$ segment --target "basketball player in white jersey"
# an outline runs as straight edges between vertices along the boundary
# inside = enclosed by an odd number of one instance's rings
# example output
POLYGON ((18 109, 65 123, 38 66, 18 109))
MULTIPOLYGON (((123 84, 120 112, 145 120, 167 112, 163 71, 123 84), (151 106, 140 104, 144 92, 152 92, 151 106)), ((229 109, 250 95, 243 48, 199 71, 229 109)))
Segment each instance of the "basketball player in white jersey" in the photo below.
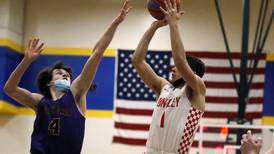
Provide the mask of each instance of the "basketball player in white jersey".
POLYGON ((141 78, 147 86, 155 92, 157 96, 157 103, 154 109, 151 122, 148 139, 146 145, 146 154, 187 154, 190 148, 200 120, 205 110, 205 101, 206 87, 201 77, 203 76, 205 69, 203 62, 195 57, 186 56, 179 32, 178 20, 183 13, 177 11, 177 7, 175 1, 173 6, 170 1, 165 1, 167 10, 161 9, 165 16, 164 20, 153 22, 150 27, 145 33, 140 41, 132 59, 133 64, 141 78), (171 70, 172 72, 172 79, 169 81, 157 75, 150 66, 146 63, 145 59, 150 41, 157 29, 168 24, 169 25, 172 51, 172 55, 175 65, 171 70))

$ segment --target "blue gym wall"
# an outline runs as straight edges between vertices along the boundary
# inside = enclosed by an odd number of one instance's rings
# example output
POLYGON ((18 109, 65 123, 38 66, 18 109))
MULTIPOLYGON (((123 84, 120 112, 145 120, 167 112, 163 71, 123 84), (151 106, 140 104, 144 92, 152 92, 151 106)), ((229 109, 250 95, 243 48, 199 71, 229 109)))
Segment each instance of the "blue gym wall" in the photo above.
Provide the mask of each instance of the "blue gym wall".
MULTIPOLYGON (((88 92, 87 99, 87 108, 90 110, 102 110, 113 111, 114 98, 115 68, 115 56, 105 56, 102 60, 93 83, 97 86, 95 91, 88 92)), ((50 66, 56 61, 61 60, 68 66, 72 67, 73 71, 73 80, 80 73, 85 63, 89 56, 83 56, 49 55, 41 55, 30 67, 26 72, 21 81, 19 85, 33 92, 39 92, 35 83, 36 77, 39 71, 45 67, 50 66)), ((6 81, 11 73, 16 67, 23 57, 23 55, 14 49, 8 46, 0 46, 0 71, 2 74, 0 77, 0 100, 2 100, 6 103, 14 105, 18 107, 23 107, 12 99, 3 93, 3 87, 6 81)), ((263 113, 264 117, 263 119, 263 123, 268 124, 274 124, 274 81, 273 83, 274 75, 274 58, 273 54, 267 56, 265 82, 263 113)))
POLYGON ((266 66, 265 84, 264 91, 264 102, 263 109, 264 119, 263 119, 265 124, 274 124, 274 81, 273 83, 274 77, 274 55, 272 54, 273 55, 268 55, 266 66))

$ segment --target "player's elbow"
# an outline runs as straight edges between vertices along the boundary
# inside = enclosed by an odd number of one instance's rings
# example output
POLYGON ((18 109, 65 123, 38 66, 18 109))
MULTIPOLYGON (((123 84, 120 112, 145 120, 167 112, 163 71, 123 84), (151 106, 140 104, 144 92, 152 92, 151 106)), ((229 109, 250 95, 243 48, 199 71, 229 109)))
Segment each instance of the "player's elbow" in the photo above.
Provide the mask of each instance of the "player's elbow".
POLYGON ((135 66, 141 63, 143 61, 139 58, 137 57, 139 56, 133 55, 131 59, 132 62, 134 66, 135 66))
POLYGON ((4 91, 7 95, 11 95, 11 94, 14 90, 11 88, 6 84, 3 89, 4 91))
POLYGON ((134 66, 138 64, 139 62, 138 58, 134 55, 133 55, 131 59, 131 61, 134 66))

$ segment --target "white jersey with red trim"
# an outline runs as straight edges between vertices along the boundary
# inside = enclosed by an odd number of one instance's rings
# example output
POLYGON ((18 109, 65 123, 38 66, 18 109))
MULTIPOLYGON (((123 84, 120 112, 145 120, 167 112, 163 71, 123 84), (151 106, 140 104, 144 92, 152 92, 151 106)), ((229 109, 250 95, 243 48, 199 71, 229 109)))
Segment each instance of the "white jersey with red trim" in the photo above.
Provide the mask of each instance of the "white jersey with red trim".
POLYGON ((149 131, 149 136, 146 145, 146 154, 187 154, 192 143, 196 132, 198 127, 199 120, 201 119, 203 112, 193 107, 187 97, 185 88, 186 86, 180 89, 179 88, 175 88, 171 85, 165 85, 162 89, 155 108, 153 112, 152 119, 149 131))

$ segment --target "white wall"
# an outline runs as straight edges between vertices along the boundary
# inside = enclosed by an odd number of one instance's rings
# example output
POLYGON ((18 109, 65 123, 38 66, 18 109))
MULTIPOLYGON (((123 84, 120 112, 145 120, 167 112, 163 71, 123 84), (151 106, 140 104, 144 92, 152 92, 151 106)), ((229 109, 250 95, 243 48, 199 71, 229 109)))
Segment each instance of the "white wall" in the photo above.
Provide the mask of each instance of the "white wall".
MULTIPOLYGON (((23 12, 17 11, 8 14, 13 16, 11 21, 5 15, 6 11, 11 10, 6 7, 14 0, 0 0, 0 32, 9 22, 11 24, 9 32, 19 36, 23 34, 25 43, 30 37, 39 37, 45 42, 47 47, 77 47, 79 48, 92 47, 118 12, 121 0, 37 0, 27 0, 26 4, 24 26, 17 23, 23 16, 23 12), (16 25, 24 28, 22 32, 16 25)), ((184 0, 182 4, 186 13, 181 20, 181 32, 186 50, 196 50, 225 51, 224 44, 217 17, 213 0, 184 0)), ((83 154, 106 154, 110 153, 129 154, 140 154, 144 149, 144 147, 130 147, 111 143, 112 137, 113 119, 98 119, 90 118, 86 120, 86 132, 83 150, 83 154)), ((34 116, 0 116, 0 154, 9 154, 28 153, 30 142, 30 136, 32 131, 34 116)), ((153 20, 146 10, 146 0, 132 0, 133 6, 133 10, 119 28, 114 39, 110 45, 110 48, 115 48, 134 49, 142 35, 153 20)), ((237 0, 222 0, 222 8, 224 12, 224 18, 232 51, 239 51, 241 48, 241 18, 242 14, 241 7, 241 1, 237 0)), ((150 49, 170 49, 169 31, 167 27, 158 31, 151 43, 150 49)), ((274 51, 274 33, 272 28, 265 49, 270 51, 274 51)), ((249 35, 254 36, 255 26, 257 15, 251 15, 251 30, 254 31, 249 35)), ((252 0, 252 10, 258 10, 259 5, 258 0, 252 0)), ((21 3, 18 2, 11 7, 15 7, 21 3)), ((12 38, 21 41, 16 36, 12 38)))
MULTIPOLYGON (((112 138, 113 120, 106 118, 107 119, 102 118, 98 119, 94 118, 86 118, 86 128, 84 141, 83 145, 82 154, 119 154, 140 154, 144 151, 144 147, 140 146, 130 146, 118 144, 112 144, 112 138)), ((0 154, 22 154, 29 153, 30 145, 30 138, 33 128, 34 116, 0 116, 0 154)))
POLYGON ((23 43, 22 42, 23 36, 23 32, 24 8, 24 0, 0 0, 0 38, 9 38, 15 41, 19 44, 23 43))
POLYGON ((3 116, 3 114, 0 118, 0 153, 3 154, 11 154, 28 153, 28 152, 30 148, 30 139, 32 131, 34 119, 34 116, 3 116))
MULTIPOLYGON (((25 35, 26 40, 28 37, 39 36, 49 47, 92 47, 115 16, 120 6, 121 1, 113 0, 106 1, 86 0, 46 0, 27 0, 27 13, 25 35)), ((182 7, 186 12, 181 21, 181 32, 186 50, 204 50, 225 51, 224 44, 213 0, 183 0, 182 7)), ((135 49, 142 35, 153 20, 146 8, 146 0, 132 0, 133 6, 133 10, 119 28, 113 41, 110 46, 112 48, 118 48, 135 49)), ((242 20, 241 1, 237 0, 222 0, 221 6, 224 12, 224 18, 227 30, 230 45, 232 51, 239 51, 241 48, 241 38, 242 20)), ((152 49, 170 49, 169 32, 167 27, 161 29, 156 35, 153 40, 150 47, 152 49)), ((257 11, 251 15, 251 29, 254 32, 249 35, 254 36, 257 18, 257 14, 259 7, 259 0, 252 0, 252 11, 257 11)), ((269 42, 274 42, 274 33, 273 29, 265 49, 274 51, 274 44, 269 42)))
POLYGON ((7 27, 8 23, 9 11, 9 6, 8 8, 9 4, 9 1, 7 0, 1 0, 0 3, 0 20, 1 18, 0 23, 0 27, 2 28, 7 27))

